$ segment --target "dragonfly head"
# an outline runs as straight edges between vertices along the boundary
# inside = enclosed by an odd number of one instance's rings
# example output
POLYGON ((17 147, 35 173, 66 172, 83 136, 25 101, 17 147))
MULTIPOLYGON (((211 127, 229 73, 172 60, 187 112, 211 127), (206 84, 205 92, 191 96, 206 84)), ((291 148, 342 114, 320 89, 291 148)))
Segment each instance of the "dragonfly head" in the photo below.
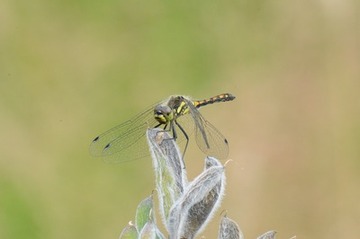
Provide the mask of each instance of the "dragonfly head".
POLYGON ((174 116, 172 109, 167 105, 157 105, 154 110, 154 116, 157 121, 162 124, 166 124, 173 120, 174 116))

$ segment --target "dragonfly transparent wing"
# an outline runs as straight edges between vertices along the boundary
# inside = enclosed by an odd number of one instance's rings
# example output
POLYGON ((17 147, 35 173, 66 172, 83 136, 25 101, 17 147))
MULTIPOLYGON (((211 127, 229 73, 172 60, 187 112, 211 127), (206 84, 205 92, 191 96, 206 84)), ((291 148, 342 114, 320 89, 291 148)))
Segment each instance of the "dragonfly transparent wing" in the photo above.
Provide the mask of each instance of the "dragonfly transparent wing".
POLYGON ((209 122, 203 117, 197 108, 193 105, 191 101, 187 100, 187 103, 189 107, 191 115, 194 121, 195 127, 195 135, 198 146, 207 156, 212 156, 219 159, 226 159, 228 155, 228 143, 225 137, 209 122))
POLYGON ((90 154, 97 157, 99 156, 104 157, 105 161, 114 163, 127 161, 144 157, 150 154, 148 148, 146 141, 146 131, 148 128, 152 128, 158 125, 158 123, 154 117, 154 107, 150 107, 149 109, 127 121, 111 129, 96 137, 92 142, 90 146, 90 154))

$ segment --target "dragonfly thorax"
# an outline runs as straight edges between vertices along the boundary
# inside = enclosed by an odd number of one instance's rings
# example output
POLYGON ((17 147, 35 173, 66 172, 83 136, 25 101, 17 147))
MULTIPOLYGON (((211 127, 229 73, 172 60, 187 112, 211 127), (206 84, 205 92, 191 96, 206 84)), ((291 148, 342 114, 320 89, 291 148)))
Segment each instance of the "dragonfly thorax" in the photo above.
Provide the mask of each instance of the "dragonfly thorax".
POLYGON ((173 108, 175 118, 188 113, 189 111, 188 103, 191 103, 190 100, 183 96, 173 96, 169 99, 168 104, 168 105, 172 110, 173 108))
POLYGON ((154 110, 154 118, 161 124, 166 124, 173 120, 174 118, 174 113, 172 109, 167 105, 157 105, 154 110))

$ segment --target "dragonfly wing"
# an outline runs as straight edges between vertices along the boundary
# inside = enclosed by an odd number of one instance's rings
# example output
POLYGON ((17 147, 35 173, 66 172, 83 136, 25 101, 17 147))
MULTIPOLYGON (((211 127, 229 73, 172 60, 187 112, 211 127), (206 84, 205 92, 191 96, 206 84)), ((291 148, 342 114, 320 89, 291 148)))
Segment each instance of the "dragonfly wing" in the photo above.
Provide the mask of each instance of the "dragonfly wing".
POLYGON ((91 155, 96 157, 103 156, 103 153, 104 149, 107 145, 115 140, 125 132, 129 128, 133 121, 129 120, 125 122, 103 133, 95 138, 92 142, 89 149, 91 155))
POLYGON ((149 128, 155 127, 158 123, 155 119, 153 113, 153 107, 150 107, 148 110, 117 126, 96 137, 93 141, 90 146, 90 153, 94 156, 103 156, 105 161, 112 162, 120 162, 143 157, 149 154, 146 143, 146 136, 145 138, 146 130, 149 128))
POLYGON ((229 149, 228 148, 228 143, 225 137, 209 122, 202 118, 203 122, 204 131, 206 136, 207 142, 205 141, 202 133, 199 128, 197 128, 196 133, 196 141, 199 147, 206 155, 216 157, 214 158, 222 159, 226 159, 228 156, 229 149))
POLYGON ((188 101, 188 105, 195 125, 195 135, 198 146, 207 156, 211 156, 215 157, 219 159, 226 159, 228 155, 228 143, 225 137, 209 122, 203 117, 197 108, 193 105, 191 101, 188 101))

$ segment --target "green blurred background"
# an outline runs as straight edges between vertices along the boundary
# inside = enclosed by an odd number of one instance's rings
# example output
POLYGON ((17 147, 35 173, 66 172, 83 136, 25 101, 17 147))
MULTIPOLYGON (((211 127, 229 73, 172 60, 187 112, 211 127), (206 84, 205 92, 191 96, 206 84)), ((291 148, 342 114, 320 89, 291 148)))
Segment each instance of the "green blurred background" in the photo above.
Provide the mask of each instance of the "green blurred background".
MULTIPOLYGON (((201 112, 229 139, 231 163, 227 166, 227 193, 221 208, 228 210, 228 216, 237 221, 247 238, 253 238, 270 229, 278 230, 278 238, 289 238, 295 234, 300 238, 360 238, 360 30, 360 3, 354 0, 312 1, 158 1, 154 0, 144 1, 86 1, 0 0, 0 130, 1 134, 0 165, 0 238, 88 238, 117 238, 124 226, 133 218, 137 204, 152 192, 154 185, 150 158, 118 165, 110 165, 89 156, 88 147, 94 136, 120 123, 154 103, 172 94, 186 94, 201 99, 225 92, 230 92, 237 96, 236 101, 205 107, 201 112)), ((187 153, 187 165, 191 178, 201 170, 204 157, 195 146, 187 153)), ((216 238, 220 210, 203 234, 208 238, 216 238)))

